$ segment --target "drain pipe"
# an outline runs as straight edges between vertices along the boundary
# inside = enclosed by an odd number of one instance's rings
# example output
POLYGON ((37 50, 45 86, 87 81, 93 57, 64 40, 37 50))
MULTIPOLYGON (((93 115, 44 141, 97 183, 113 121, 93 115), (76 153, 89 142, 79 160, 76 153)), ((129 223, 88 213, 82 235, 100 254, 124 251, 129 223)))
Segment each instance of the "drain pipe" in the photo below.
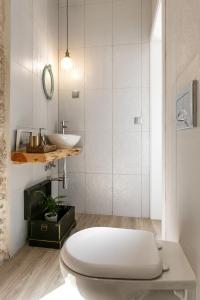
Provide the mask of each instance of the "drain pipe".
MULTIPOLYGON (((47 179, 49 179, 51 181, 55 181, 62 182, 62 186, 64 190, 68 190, 69 184, 69 179, 67 173, 67 158, 63 158, 63 175, 57 178, 51 178, 51 176, 48 176, 47 179)), ((55 166, 53 162, 53 165, 52 163, 48 163, 45 167, 45 171, 46 171, 50 169, 55 166)))
POLYGON ((63 181, 62 179, 63 185, 63 189, 68 190, 69 182, 67 174, 67 161, 66 156, 63 160, 63 181))

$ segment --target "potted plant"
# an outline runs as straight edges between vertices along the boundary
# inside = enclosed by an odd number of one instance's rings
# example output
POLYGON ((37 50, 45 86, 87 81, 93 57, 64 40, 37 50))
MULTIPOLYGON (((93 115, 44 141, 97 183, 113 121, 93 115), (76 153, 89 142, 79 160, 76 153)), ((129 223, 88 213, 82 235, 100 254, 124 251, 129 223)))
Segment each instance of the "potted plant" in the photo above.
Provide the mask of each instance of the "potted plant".
POLYGON ((41 195, 42 199, 41 199, 43 203, 44 209, 45 214, 44 215, 45 220, 56 223, 58 220, 58 213, 60 209, 60 205, 63 204, 63 201, 59 200, 65 198, 65 196, 59 196, 53 197, 50 195, 46 195, 44 192, 40 191, 36 191, 36 193, 41 195))

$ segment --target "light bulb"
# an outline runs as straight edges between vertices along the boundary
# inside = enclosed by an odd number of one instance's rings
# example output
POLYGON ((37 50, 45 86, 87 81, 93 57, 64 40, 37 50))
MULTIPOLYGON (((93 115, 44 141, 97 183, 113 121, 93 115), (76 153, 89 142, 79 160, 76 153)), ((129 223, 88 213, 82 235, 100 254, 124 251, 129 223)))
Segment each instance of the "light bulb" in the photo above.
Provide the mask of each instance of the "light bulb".
POLYGON ((69 70, 72 69, 73 65, 73 62, 69 55, 68 51, 67 51, 65 56, 61 61, 61 68, 65 70, 69 70))

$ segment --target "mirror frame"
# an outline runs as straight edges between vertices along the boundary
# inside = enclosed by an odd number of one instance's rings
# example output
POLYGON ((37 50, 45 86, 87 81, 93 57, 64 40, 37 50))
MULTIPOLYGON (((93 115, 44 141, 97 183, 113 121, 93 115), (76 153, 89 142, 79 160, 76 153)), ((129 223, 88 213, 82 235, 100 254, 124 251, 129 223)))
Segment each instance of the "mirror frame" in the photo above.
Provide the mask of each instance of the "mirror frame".
POLYGON ((54 78, 52 70, 52 66, 49 64, 50 65, 45 65, 45 66, 42 73, 42 84, 44 93, 47 99, 50 100, 52 99, 54 92, 54 78), (48 92, 45 81, 45 77, 47 72, 49 73, 51 82, 51 87, 50 92, 48 92))

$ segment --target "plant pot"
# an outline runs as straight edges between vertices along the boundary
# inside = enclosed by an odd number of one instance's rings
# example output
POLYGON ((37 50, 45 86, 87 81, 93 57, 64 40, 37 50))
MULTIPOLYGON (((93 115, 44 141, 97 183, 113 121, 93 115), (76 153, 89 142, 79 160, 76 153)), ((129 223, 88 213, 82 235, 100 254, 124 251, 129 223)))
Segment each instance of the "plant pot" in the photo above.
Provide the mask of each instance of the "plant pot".
POLYGON ((56 223, 58 219, 58 214, 54 213, 56 214, 50 213, 45 213, 44 217, 46 221, 52 222, 56 223))

